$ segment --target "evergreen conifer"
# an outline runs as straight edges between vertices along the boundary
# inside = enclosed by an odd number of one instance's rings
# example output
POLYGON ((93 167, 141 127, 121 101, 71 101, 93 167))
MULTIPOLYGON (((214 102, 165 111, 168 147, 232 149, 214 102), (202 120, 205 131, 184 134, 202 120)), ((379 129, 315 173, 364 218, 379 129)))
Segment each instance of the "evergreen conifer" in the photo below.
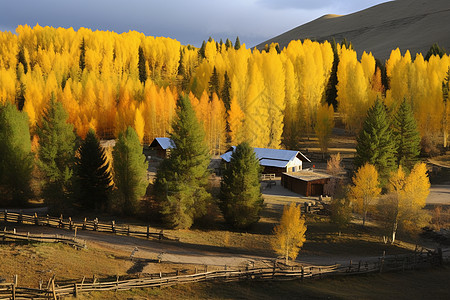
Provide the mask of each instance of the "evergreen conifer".
POLYGON ((147 79, 146 60, 143 49, 140 45, 139 47, 138 54, 138 65, 139 75, 139 79, 142 84, 146 84, 145 83, 147 79))
POLYGON ((223 176, 221 184, 220 197, 220 206, 226 221, 235 228, 243 229, 247 228, 258 221, 264 205, 262 195, 260 189, 260 177, 262 169, 252 147, 246 142, 237 146, 231 157, 230 161, 225 167, 223 171, 223 176))
POLYGON ((238 36, 236 38, 235 44, 234 46, 235 50, 239 50, 241 46, 240 40, 238 36))
POLYGON ((210 162, 209 150, 205 140, 205 134, 202 126, 198 121, 188 96, 181 96, 177 101, 177 115, 172 125, 172 132, 170 135, 174 147, 171 151, 170 157, 164 160, 158 168, 155 186, 156 197, 159 201, 163 218, 167 225, 173 228, 187 228, 191 227, 195 219, 204 216, 210 201, 211 197, 206 188, 208 183, 209 173, 208 167, 210 162))
POLYGON ((385 106, 380 99, 377 99, 372 107, 368 110, 366 118, 364 122, 363 127, 357 139, 356 154, 354 165, 355 169, 369 163, 375 166, 380 176, 380 181, 383 187, 386 183, 390 173, 395 166, 395 145, 389 119, 386 110, 385 106))
POLYGON ((143 149, 140 143, 139 138, 136 132, 132 127, 128 126, 127 129, 119 134, 116 144, 113 149, 113 159, 114 181, 115 186, 117 189, 117 201, 116 205, 120 208, 121 212, 126 215, 135 214, 138 210, 138 202, 145 194, 148 185, 147 176, 147 170, 148 166, 143 153, 143 149))
POLYGON ((112 184, 112 178, 109 170, 109 166, 104 149, 100 145, 100 143, 93 129, 90 129, 80 147, 76 159, 76 168, 78 188, 79 189, 78 194, 79 202, 83 208, 87 209, 106 210, 109 201, 109 194, 112 184))
POLYGON ((68 118, 68 114, 64 109, 62 103, 58 102, 52 97, 40 123, 37 127, 36 131, 39 138, 38 165, 45 178, 44 191, 44 197, 50 205, 57 209, 63 209, 71 194, 74 157, 76 146, 76 134, 75 136, 73 125, 67 122, 68 118))
POLYGON ((420 135, 418 131, 416 122, 411 108, 408 102, 404 99, 393 119, 393 124, 392 129, 394 137, 396 153, 395 155, 397 166, 401 166, 410 171, 417 161, 420 153, 420 135))
POLYGON ((8 102, 0 106, 0 199, 0 205, 22 206, 26 204, 29 196, 31 195, 30 183, 33 164, 33 157, 31 153, 31 146, 28 119, 27 113, 18 111, 15 106, 8 102))

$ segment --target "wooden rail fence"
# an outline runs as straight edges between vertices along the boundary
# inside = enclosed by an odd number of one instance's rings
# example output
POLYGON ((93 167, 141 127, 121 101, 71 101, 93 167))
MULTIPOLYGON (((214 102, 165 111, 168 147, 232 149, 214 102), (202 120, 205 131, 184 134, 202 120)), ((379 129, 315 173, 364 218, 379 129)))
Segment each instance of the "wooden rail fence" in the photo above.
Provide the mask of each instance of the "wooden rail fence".
MULTIPOLYGON (((208 271, 205 267, 205 272, 183 275, 179 275, 178 272, 150 274, 144 277, 129 278, 120 280, 118 275, 115 280, 107 279, 102 281, 95 277, 88 279, 84 278, 80 281, 65 282, 59 283, 55 281, 55 277, 51 278, 45 288, 41 285, 36 289, 17 286, 17 275, 13 283, 0 283, 0 300, 9 299, 56 299, 72 295, 76 297, 82 293, 97 291, 118 291, 136 288, 161 287, 174 285, 208 281, 223 282, 233 282, 246 280, 265 281, 303 280, 309 278, 321 278, 332 275, 347 275, 409 270, 443 264, 443 250, 433 252, 418 252, 411 254, 392 257, 381 257, 375 261, 360 261, 356 263, 350 261, 348 265, 312 266, 288 267, 274 263, 273 267, 238 270, 225 270, 208 271)), ((448 263, 448 254, 446 258, 448 263)))
POLYGON ((102 232, 107 232, 122 235, 141 237, 163 240, 178 241, 178 238, 169 236, 163 233, 163 231, 155 232, 148 224, 146 230, 147 231, 131 230, 130 226, 120 225, 113 221, 106 223, 99 222, 98 218, 91 220, 84 219, 83 221, 75 221, 70 217, 66 219, 61 215, 60 217, 53 217, 48 215, 44 216, 39 216, 35 213, 34 215, 28 215, 5 210, 0 212, 0 222, 7 223, 26 224, 31 225, 46 226, 74 231, 79 230, 86 230, 102 232))
POLYGON ((4 243, 7 242, 26 242, 33 243, 31 242, 52 243, 63 243, 79 249, 86 248, 86 241, 78 239, 75 237, 68 237, 63 235, 53 234, 30 234, 29 232, 25 233, 18 233, 15 229, 11 231, 7 231, 6 228, 2 231, 0 231, 0 241, 4 243))

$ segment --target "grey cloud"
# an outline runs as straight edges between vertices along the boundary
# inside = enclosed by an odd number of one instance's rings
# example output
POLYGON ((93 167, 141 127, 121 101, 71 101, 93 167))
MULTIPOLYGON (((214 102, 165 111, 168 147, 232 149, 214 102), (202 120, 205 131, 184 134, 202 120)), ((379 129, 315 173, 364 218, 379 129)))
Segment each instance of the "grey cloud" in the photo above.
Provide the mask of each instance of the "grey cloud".
MULTIPOLYGON (((42 26, 65 27, 72 27, 76 30, 80 27, 86 27, 95 30, 108 30, 120 33, 135 30, 147 35, 171 37, 185 44, 191 44, 198 46, 211 35, 216 40, 229 38, 234 41, 237 35, 249 48, 267 39, 328 13, 341 13, 332 7, 345 1, 318 0, 314 1, 272 0, 229 0, 225 1, 213 0, 164 0, 129 0, 125 1, 113 0, 19 0, 12 1, 6 0, 0 0, 0 29, 13 31, 19 24, 27 24, 33 27, 37 22, 42 26)), ((352 0, 345 2, 346 6, 359 2, 352 0)), ((384 2, 381 0, 371 0, 362 2, 384 2)))

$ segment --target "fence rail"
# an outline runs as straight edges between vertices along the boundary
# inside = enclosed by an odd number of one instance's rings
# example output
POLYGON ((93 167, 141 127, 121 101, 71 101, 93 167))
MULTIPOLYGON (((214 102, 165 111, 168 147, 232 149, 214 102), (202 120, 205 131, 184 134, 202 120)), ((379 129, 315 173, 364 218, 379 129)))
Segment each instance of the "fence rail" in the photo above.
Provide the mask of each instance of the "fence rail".
POLYGON ((162 230, 158 232, 153 229, 148 225, 145 231, 134 230, 130 229, 130 226, 120 225, 113 221, 106 223, 99 222, 97 217, 93 220, 88 220, 85 217, 83 221, 75 221, 70 217, 66 219, 61 215, 60 217, 53 217, 48 215, 44 216, 38 216, 36 213, 33 215, 5 211, 0 211, 0 222, 7 223, 25 224, 32 225, 45 226, 63 229, 67 229, 72 231, 81 230, 86 230, 111 233, 115 234, 132 236, 163 240, 178 241, 178 238, 165 234, 162 230))
POLYGON ((5 299, 56 299, 71 295, 76 297, 82 293, 97 291, 114 291, 129 290, 134 288, 159 287, 207 281, 224 282, 232 282, 248 280, 262 281, 269 280, 273 281, 296 280, 301 280, 309 278, 321 278, 329 276, 389 272, 390 271, 403 271, 443 264, 443 250, 434 252, 417 252, 413 254, 390 257, 381 257, 376 261, 359 261, 354 264, 351 260, 348 265, 310 266, 288 267, 274 263, 273 267, 238 270, 220 270, 198 273, 183 275, 179 275, 178 272, 150 274, 144 277, 129 278, 120 280, 118 275, 115 280, 108 279, 100 280, 95 277, 88 279, 84 278, 80 281, 65 282, 59 283, 55 281, 55 277, 50 279, 46 288, 41 287, 37 289, 21 287, 17 286, 17 276, 14 283, 0 283, 0 300, 5 299))
POLYGON ((72 246, 76 248, 86 248, 86 241, 78 239, 75 237, 68 237, 63 235, 53 234, 30 234, 29 232, 25 233, 18 233, 15 229, 12 231, 7 231, 5 227, 4 231, 0 231, 0 241, 5 242, 31 242, 54 243, 63 243, 72 246))

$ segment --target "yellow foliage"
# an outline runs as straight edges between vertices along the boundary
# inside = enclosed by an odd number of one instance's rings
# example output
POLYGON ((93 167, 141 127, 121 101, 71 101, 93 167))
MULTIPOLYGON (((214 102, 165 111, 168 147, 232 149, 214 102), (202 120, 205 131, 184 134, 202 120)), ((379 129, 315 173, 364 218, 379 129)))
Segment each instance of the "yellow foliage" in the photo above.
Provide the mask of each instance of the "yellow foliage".
POLYGON ((284 257, 287 263, 289 258, 295 260, 298 255, 298 253, 306 240, 305 235, 307 228, 305 224, 305 219, 301 217, 301 208, 299 204, 298 206, 294 203, 292 203, 288 206, 284 206, 283 213, 279 224, 274 229, 274 236, 271 242, 273 250, 279 255, 284 257))
POLYGON ((375 200, 378 198, 381 192, 381 188, 379 186, 378 173, 374 165, 367 163, 359 168, 354 176, 352 180, 353 184, 350 189, 349 193, 349 197, 353 206, 355 207, 357 211, 363 215, 363 224, 364 226, 367 217, 367 213, 371 210, 375 200))

